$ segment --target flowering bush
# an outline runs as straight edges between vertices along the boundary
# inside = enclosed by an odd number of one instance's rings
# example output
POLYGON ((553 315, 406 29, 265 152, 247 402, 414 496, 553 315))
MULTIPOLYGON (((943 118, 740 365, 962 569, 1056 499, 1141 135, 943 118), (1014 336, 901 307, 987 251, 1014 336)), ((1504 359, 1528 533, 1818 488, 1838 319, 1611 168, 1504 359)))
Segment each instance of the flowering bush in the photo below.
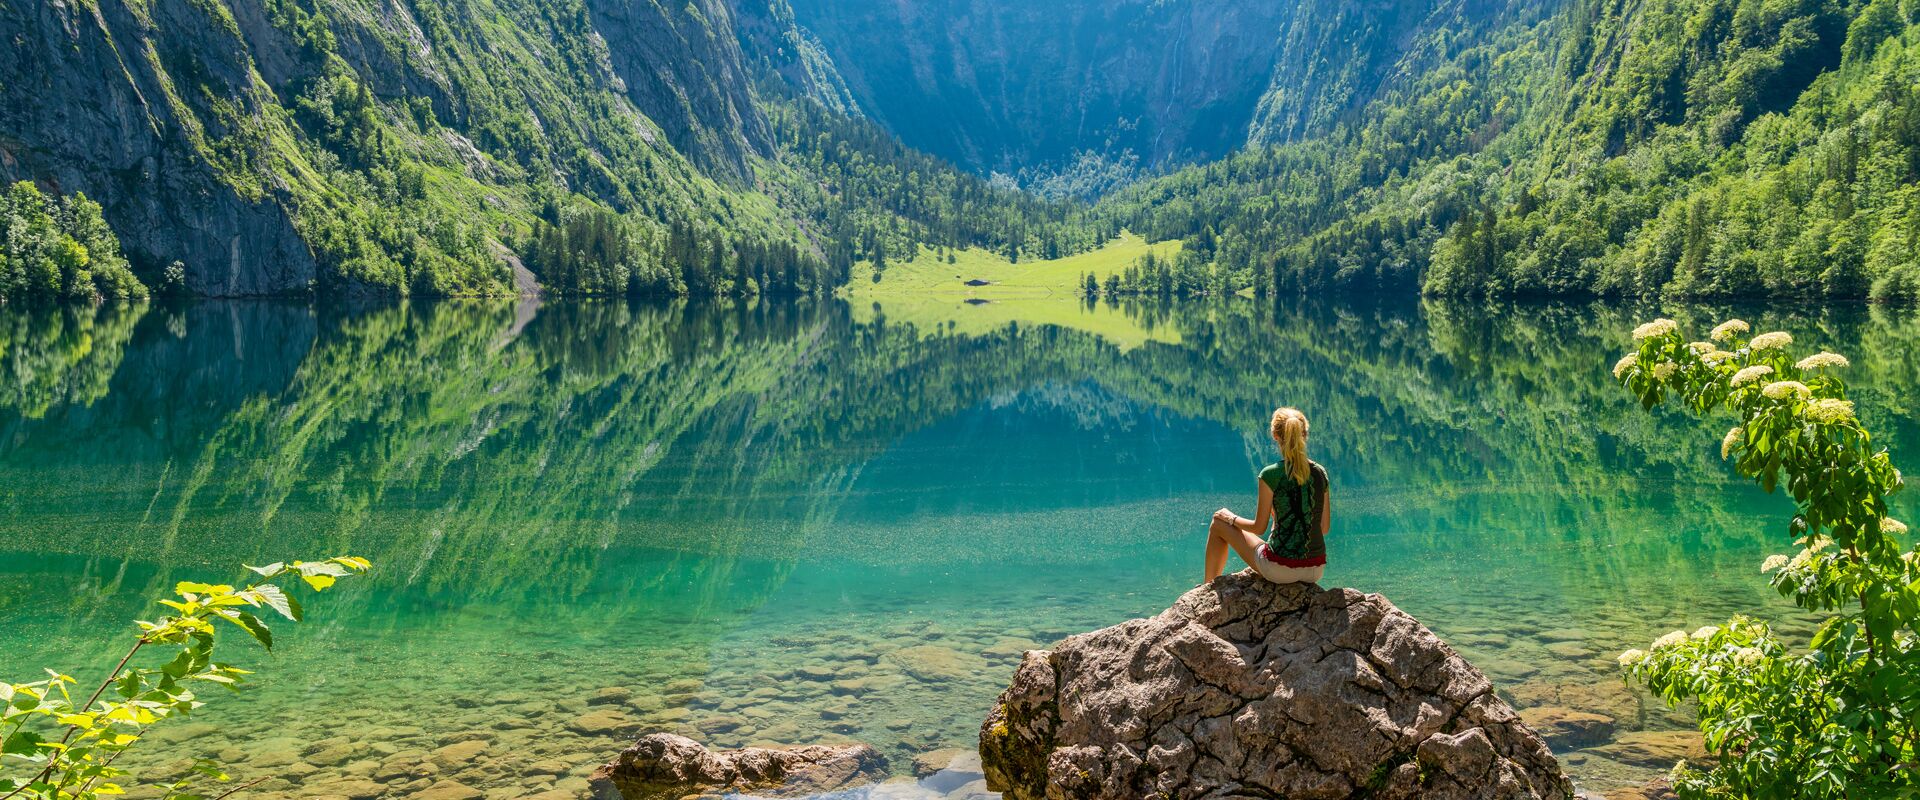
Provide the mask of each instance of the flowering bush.
MULTIPOLYGON (((45 680, 16 684, 0 682, 0 800, 86 800, 125 793, 116 780, 126 773, 113 763, 155 724, 205 705, 194 689, 201 686, 235 687, 250 672, 212 659, 220 623, 230 624, 271 650, 271 630, 255 611, 270 610, 291 621, 302 618, 301 604, 276 582, 294 576, 316 591, 324 591, 342 577, 370 569, 367 560, 348 556, 313 562, 278 563, 248 568, 259 577, 245 586, 179 582, 174 597, 157 601, 175 614, 137 623, 141 633, 109 675, 80 703, 74 677, 49 669, 45 680), (135 666, 134 659, 149 647, 166 647, 175 655, 159 667, 135 666)), ((197 778, 228 781, 216 764, 201 760, 187 776, 164 787, 164 800, 200 800, 205 796, 188 790, 197 778)), ((246 784, 217 796, 222 799, 252 784, 246 784)))
POLYGON ((1725 409, 1740 420, 1722 441, 1722 455, 1770 493, 1784 482, 1798 509, 1786 530, 1799 553, 1770 556, 1760 567, 1777 590, 1803 608, 1826 616, 1806 649, 1796 649, 1776 638, 1765 624, 1742 617, 1720 627, 1664 635, 1646 650, 1629 650, 1619 658, 1625 670, 1670 703, 1695 702, 1708 750, 1718 758, 1710 767, 1676 764, 1672 781, 1682 797, 1827 798, 1914 797, 1920 790, 1920 651, 1914 634, 1920 612, 1920 558, 1900 539, 1907 527, 1888 515, 1887 498, 1903 486, 1902 476, 1859 422, 1837 371, 1849 365, 1845 357, 1823 352, 1794 361, 1790 334, 1770 331, 1744 341, 1750 326, 1736 319, 1714 328, 1707 343, 1688 343, 1671 320, 1658 320, 1635 331, 1638 349, 1616 365, 1615 376, 1649 408, 1673 398, 1700 416, 1725 409))

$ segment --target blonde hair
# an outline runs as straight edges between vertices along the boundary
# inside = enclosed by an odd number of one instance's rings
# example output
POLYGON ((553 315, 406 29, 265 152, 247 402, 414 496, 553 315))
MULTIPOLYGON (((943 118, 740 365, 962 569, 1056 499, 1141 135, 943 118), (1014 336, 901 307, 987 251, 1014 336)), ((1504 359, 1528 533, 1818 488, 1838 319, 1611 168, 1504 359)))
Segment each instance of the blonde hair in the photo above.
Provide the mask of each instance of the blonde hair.
POLYGON ((1284 407, 1275 411, 1271 420, 1271 434, 1279 446, 1285 466, 1290 477, 1298 484, 1305 485, 1310 477, 1310 464, 1306 452, 1306 441, 1309 430, 1309 423, 1303 412, 1291 407, 1284 407))

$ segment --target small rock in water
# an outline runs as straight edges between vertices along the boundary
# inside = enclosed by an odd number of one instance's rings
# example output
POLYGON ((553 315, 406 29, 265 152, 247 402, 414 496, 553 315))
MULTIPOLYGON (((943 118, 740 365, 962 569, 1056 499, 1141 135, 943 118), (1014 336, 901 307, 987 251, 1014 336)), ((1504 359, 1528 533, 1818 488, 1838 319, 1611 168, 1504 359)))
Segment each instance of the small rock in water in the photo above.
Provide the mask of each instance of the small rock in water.
POLYGON ((634 725, 633 721, 623 713, 612 710, 601 710, 585 714, 568 723, 567 727, 574 732, 590 736, 601 736, 615 734, 631 729, 634 725))
POLYGON ((629 800, 676 800, 687 796, 752 794, 757 797, 800 797, 844 791, 876 782, 886 777, 885 759, 869 745, 813 745, 790 748, 749 748, 727 751, 713 751, 688 738, 666 734, 649 734, 593 773, 591 784, 596 797, 629 800))
POLYGON ((589 697, 587 701, 588 705, 620 704, 629 700, 633 695, 632 690, 622 687, 607 687, 599 690, 589 697))
POLYGON ((451 769, 463 766, 475 759, 489 748, 489 744, 482 740, 467 740, 439 748, 433 752, 432 759, 435 764, 444 769, 451 769))
POLYGON ((385 792, 387 787, 377 782, 366 780, 346 780, 328 782, 309 786, 310 790, 318 793, 335 795, 356 800, 367 800, 378 797, 385 792))
POLYGON ((1614 719, 1603 715, 1556 706, 1539 706, 1520 710, 1520 717, 1536 730, 1549 745, 1557 750, 1577 749, 1605 743, 1613 734, 1616 726, 1614 719))
POLYGON ((1671 731, 1631 731, 1618 734, 1613 741, 1592 749, 1595 754, 1624 764, 1656 769, 1668 769, 1678 760, 1701 761, 1707 757, 1702 736, 1697 730, 1675 730, 1671 731))
POLYGON ((459 782, 450 780, 444 780, 433 784, 427 788, 412 795, 412 800, 481 800, 484 796, 483 792, 459 782))
MULTIPOLYGON (((945 748, 922 753, 913 758, 913 775, 918 778, 923 778, 946 769, 957 760, 973 752, 959 748, 945 748)), ((977 754, 975 758, 977 770, 977 754)))
POLYGON ((897 650, 887 655, 886 659, 911 676, 924 682, 940 683, 961 680, 981 674, 988 666, 984 658, 939 645, 918 645, 897 650))
POLYGON ((1541 631, 1535 635, 1535 638, 1547 643, 1564 642, 1583 642, 1592 639, 1594 634, 1583 629, 1571 628, 1560 628, 1541 631))

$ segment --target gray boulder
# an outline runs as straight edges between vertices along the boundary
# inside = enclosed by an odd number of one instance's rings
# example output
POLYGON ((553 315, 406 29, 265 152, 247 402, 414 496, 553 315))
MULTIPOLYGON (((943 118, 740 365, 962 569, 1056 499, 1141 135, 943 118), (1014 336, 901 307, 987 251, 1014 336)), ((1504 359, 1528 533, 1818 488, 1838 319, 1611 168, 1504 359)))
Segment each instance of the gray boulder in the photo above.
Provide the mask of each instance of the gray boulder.
POLYGON ((1425 627, 1378 595, 1306 585, 1274 585, 1247 570, 1190 591, 1162 614, 1065 639, 1051 651, 1029 651, 981 730, 980 748, 989 785, 1013 800, 1100 798, 1209 798, 1248 797, 1467 800, 1571 797, 1573 789, 1546 745, 1493 690, 1491 682, 1425 627))
POLYGON ((598 768, 590 778, 595 800, 679 800, 692 797, 722 797, 746 793, 769 798, 800 797, 854 788, 883 779, 888 771, 884 757, 866 744, 816 745, 782 748, 748 748, 715 752, 690 739, 670 734, 649 734, 624 750, 611 762, 598 768))

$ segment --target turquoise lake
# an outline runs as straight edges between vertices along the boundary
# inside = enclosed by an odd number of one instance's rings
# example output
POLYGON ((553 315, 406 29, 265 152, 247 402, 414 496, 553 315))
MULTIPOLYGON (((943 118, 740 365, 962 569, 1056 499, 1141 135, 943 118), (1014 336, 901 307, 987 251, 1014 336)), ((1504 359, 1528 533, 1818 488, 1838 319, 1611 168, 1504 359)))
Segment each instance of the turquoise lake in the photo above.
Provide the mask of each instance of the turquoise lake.
POLYGON ((188 756, 219 757, 261 797, 585 798, 587 773, 641 731, 674 730, 717 746, 859 740, 881 748, 902 780, 874 796, 978 797, 965 764, 914 784, 915 759, 937 766, 966 748, 1024 649, 1163 609, 1199 580, 1207 516, 1223 504, 1249 514, 1257 469, 1275 458, 1263 425, 1275 405, 1297 405, 1312 417, 1312 454, 1333 477, 1334 511, 1326 582, 1383 594, 1454 644, 1524 710, 1557 707, 1606 717, 1605 735, 1555 748, 1577 782, 1598 791, 1646 781, 1688 746, 1686 719, 1621 684, 1612 657, 1663 633, 1753 613, 1794 632, 1811 626, 1765 584, 1760 560, 1786 549, 1790 502, 1739 481, 1717 456, 1727 422, 1640 410, 1607 374, 1637 322, 1666 314, 1699 331, 1733 314, 1853 359, 1848 378, 1862 418, 1909 470, 1920 453, 1920 320, 1879 310, 1580 305, 1466 306, 1356 301, 1047 307, 1030 322, 971 324, 968 305, 902 320, 837 300, 736 303, 447 302, 340 308, 261 302, 0 311, 0 676, 30 681, 44 665, 96 680, 177 580, 237 580, 240 564, 350 554, 372 559, 376 570, 309 601, 307 622, 278 626, 275 653, 233 641, 224 658, 259 672, 247 689, 162 732, 135 765, 150 777, 177 773, 188 756))

